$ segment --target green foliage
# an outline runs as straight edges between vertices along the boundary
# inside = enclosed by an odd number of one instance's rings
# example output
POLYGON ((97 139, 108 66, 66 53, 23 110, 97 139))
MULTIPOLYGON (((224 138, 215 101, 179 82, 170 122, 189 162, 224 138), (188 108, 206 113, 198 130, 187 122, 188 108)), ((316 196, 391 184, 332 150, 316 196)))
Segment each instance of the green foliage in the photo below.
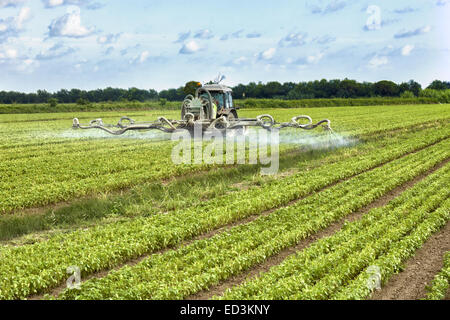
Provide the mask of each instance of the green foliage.
POLYGON ((359 220, 345 225, 342 229, 332 236, 319 240, 304 250, 288 258, 279 265, 274 267, 269 271, 228 291, 223 298, 228 299, 290 299, 294 300, 311 299, 362 299, 371 294, 373 289, 367 285, 370 274, 367 270, 372 266, 376 266, 380 269, 382 282, 386 283, 394 270, 398 270, 401 264, 434 232, 442 226, 449 214, 445 209, 450 202, 446 202, 438 212, 432 212, 443 203, 448 196, 448 191, 441 191, 442 182, 448 179, 450 166, 447 167, 429 176, 423 181, 406 191, 383 207, 371 210, 359 220), (408 249, 403 249, 409 243, 408 249))
POLYGON ((49 107, 54 108, 56 108, 58 104, 58 99, 54 98, 50 98, 49 100, 48 98, 48 103, 49 107))
MULTIPOLYGON (((315 99, 293 100, 267 99, 255 99, 235 100, 236 105, 246 108, 295 108, 306 107, 310 108, 333 107, 363 106, 402 105, 432 104, 447 101, 447 96, 443 97, 444 91, 439 94, 426 94, 430 92, 428 88, 420 98, 394 98, 340 99, 315 99)), ((165 98, 161 98, 157 101, 139 102, 129 103, 131 102, 124 98, 119 102, 98 103, 88 104, 89 111, 134 110, 180 110, 180 103, 176 101, 169 101, 165 98)), ((31 113, 64 112, 69 112, 86 111, 86 105, 74 104, 59 104, 55 107, 50 107, 49 104, 18 104, 16 105, 0 105, 0 114, 31 113)))
POLYGON ((76 102, 76 104, 82 106, 86 106, 90 104, 91 103, 87 100, 83 98, 79 98, 76 102))
POLYGON ((356 106, 369 106, 392 105, 404 105, 427 104, 433 104, 438 103, 437 99, 432 97, 425 97, 417 98, 414 97, 410 98, 368 98, 346 99, 315 99, 293 100, 262 99, 257 99, 235 100, 236 104, 244 107, 245 108, 301 108, 299 107, 310 108, 356 106))
POLYGON ((405 91, 401 94, 401 98, 406 99, 411 99, 415 98, 414 92, 413 94, 411 91, 405 91))
POLYGON ((159 105, 163 107, 167 104, 167 99, 161 98, 159 100, 159 105))
POLYGON ((200 87, 201 87, 201 83, 197 81, 191 81, 187 83, 186 84, 183 90, 183 91, 185 95, 195 95, 196 90, 200 87))
POLYGON ((427 288, 428 292, 425 300, 444 300, 447 294, 450 287, 450 251, 445 253, 444 258, 444 265, 442 269, 435 277, 432 282, 430 287, 427 288))
MULTIPOLYGON (((259 264, 269 257, 322 229, 360 208, 418 174, 431 168, 445 157, 443 150, 446 146, 442 145, 437 148, 432 147, 423 152, 387 164, 382 168, 378 168, 302 200, 289 207, 278 209, 270 215, 261 217, 249 223, 235 227, 226 232, 205 240, 199 240, 192 244, 157 256, 151 256, 135 266, 131 266, 112 272, 104 278, 84 281, 81 291, 67 290, 59 297, 66 299, 107 299, 111 298, 122 299, 182 299, 229 277, 259 264), (434 160, 419 165, 424 154, 429 154, 434 160)), ((449 178, 447 167, 447 175, 433 175, 437 182, 424 193, 425 183, 415 189, 414 195, 421 200, 428 198, 441 188, 443 181, 449 178)), ((430 209, 448 196, 450 191, 442 192, 427 204, 430 209)), ((414 209, 417 199, 412 200, 410 193, 402 198, 414 209)), ((392 223, 385 223, 383 229, 373 239, 392 227, 392 223)), ((360 246, 364 245, 355 238, 352 242, 360 246)), ((367 242, 371 238, 361 232, 367 242)), ((401 221, 403 210, 396 218, 401 221)), ((304 273, 319 275, 318 271, 304 273)), ((332 269, 336 264, 325 264, 332 269)), ((284 286, 285 293, 292 292, 284 286)), ((393 231, 387 234, 392 237, 393 231)), ((384 245, 391 243, 385 240, 384 245)))
POLYGON ((444 90, 424 89, 420 94, 421 97, 423 97, 437 101, 440 103, 450 103, 450 89, 444 90))
POLYGON ((391 81, 382 80, 374 84, 374 91, 375 95, 380 96, 387 96, 389 97, 398 96, 399 92, 399 90, 398 85, 391 81))
MULTIPOLYGON (((276 81, 272 81, 265 84, 252 82, 246 85, 240 84, 232 88, 236 99, 254 98, 263 99, 271 99, 275 98, 284 100, 354 98, 370 98, 379 96, 386 97, 398 97, 405 91, 411 91, 418 97, 422 89, 420 84, 413 80, 399 84, 387 80, 374 83, 357 81, 348 79, 340 80, 336 79, 332 80, 323 79, 314 81, 296 83, 292 82, 280 83, 276 81)), ((193 94, 198 86, 197 81, 191 81, 183 87, 169 89, 158 92, 153 89, 146 90, 133 87, 128 89, 110 88, 92 90, 88 91, 77 89, 66 90, 62 89, 54 93, 50 93, 44 90, 39 90, 35 93, 8 92, 0 91, 0 104, 37 104, 46 103, 49 98, 57 98, 62 104, 74 103, 81 98, 86 99, 92 103, 97 103, 107 101, 119 102, 136 100, 141 102, 156 101, 161 97, 170 101, 182 101, 187 94, 193 94)), ((427 88, 441 90, 450 89, 450 82, 436 80, 427 88)))
MULTIPOLYGON (((95 103, 89 105, 88 111, 116 111, 139 110, 180 110, 180 102, 168 102, 162 107, 159 101, 155 101, 132 103, 124 98, 121 102, 95 103)), ((52 107, 48 104, 19 104, 15 105, 0 105, 0 114, 19 114, 48 113, 61 112, 59 113, 70 112, 76 112, 87 111, 86 105, 72 104, 59 104, 55 107, 52 107)))
MULTIPOLYGON (((83 276, 121 263, 133 257, 176 245, 183 241, 241 219, 275 208, 287 205, 290 201, 315 192, 342 180, 353 176, 441 140, 449 134, 444 130, 428 130, 418 133, 409 139, 398 139, 398 143, 388 143, 385 148, 366 146, 374 151, 358 156, 351 156, 341 161, 332 161, 313 170, 306 170, 284 179, 275 180, 259 188, 250 188, 239 193, 239 197, 232 193, 215 198, 198 206, 177 211, 176 214, 157 215, 146 218, 140 218, 115 224, 102 225, 86 230, 80 230, 52 238, 32 245, 3 249, 0 270, 3 276, 0 280, 0 296, 5 299, 20 298, 56 286, 68 276, 65 272, 66 265, 77 265, 81 268, 83 276), (12 275, 9 270, 15 270, 12 275)), ((310 229, 302 223, 290 223, 295 220, 280 220, 279 227, 284 230, 287 226, 298 228, 296 232, 312 232, 343 215, 350 213, 355 207, 369 202, 398 185, 439 162, 446 153, 438 152, 449 148, 441 143, 417 153, 384 166, 353 180, 350 184, 340 185, 334 189, 342 191, 320 194, 321 203, 327 204, 327 199, 345 204, 342 200, 343 194, 359 201, 349 201, 345 210, 339 205, 328 203, 330 210, 320 209, 314 219, 317 223, 316 228, 310 229), (366 195, 362 197, 356 197, 356 191, 366 195)), ((278 248, 279 230, 274 228, 278 236, 258 231, 258 227, 250 237, 241 238, 236 232, 236 238, 252 240, 254 235, 261 234, 260 241, 269 239, 278 248)), ((261 252, 254 255, 252 259, 235 259, 234 270, 242 270, 240 263, 244 260, 248 263, 256 263, 267 256, 267 252, 261 252)), ((286 214, 293 219, 306 217, 297 213, 302 208, 298 206, 293 209, 283 209, 279 212, 286 214)), ((292 233, 291 238, 287 238, 281 243, 285 246, 299 238, 292 233)), ((271 220, 261 220, 261 228, 271 232, 267 225, 271 220)), ((119 176, 120 180, 128 176, 134 180, 140 172, 119 176)), ((144 205, 132 211, 146 212, 150 210, 144 205)), ((76 152, 73 156, 79 157, 81 146, 73 145, 76 152)), ((148 158, 149 152, 143 152, 141 145, 138 154, 148 158)), ((83 161, 82 169, 96 167, 83 161)), ((99 180, 97 175, 108 176, 97 172, 95 181, 105 183, 105 179, 99 180)), ((207 254, 203 256, 212 262, 217 261, 207 254)), ((380 130, 375 122, 370 130, 380 130)), ((151 152, 155 159, 165 158, 151 152)), ((214 280, 206 274, 202 279, 214 280)), ((228 252, 219 248, 219 253, 225 254, 228 252)), ((127 154, 132 154, 132 149, 126 149, 127 154)), ((232 243, 240 246, 233 237, 232 243)), ((101 163, 98 156, 91 156, 101 163)), ((113 181, 119 177, 115 176, 108 180, 113 181)), ((145 172, 149 170, 148 166, 144 166, 145 172)), ((277 213, 269 219, 276 219, 277 213)), ((87 172, 88 176, 93 175, 93 172, 87 172)), ((138 169, 143 166, 134 164, 138 169)), ((226 267, 219 270, 231 270, 226 267)), ((192 264, 195 269, 199 264, 192 264)), ((88 141, 91 149, 93 143, 88 141)), ((162 149, 157 145, 155 150, 162 149)), ((385 126, 391 124, 382 122, 385 126)), ((104 148, 112 149, 110 145, 104 148)), ((111 153, 107 155, 111 160, 111 153)))
POLYGON ((434 80, 427 88, 427 89, 438 90, 446 90, 450 89, 450 82, 446 82, 438 80, 434 80))
MULTIPOLYGON (((450 129, 448 125, 448 105, 366 108, 301 109, 243 110, 245 118, 269 112, 279 121, 288 121, 294 115, 308 113, 315 119, 329 115, 337 132, 350 134, 364 143, 320 155, 320 151, 311 151, 317 158, 299 157, 298 172, 270 179, 260 178, 243 190, 221 188, 207 178, 219 171, 216 166, 167 166, 171 151, 171 143, 136 139, 107 139, 99 132, 97 137, 83 136, 84 132, 66 130, 74 114, 0 115, 0 128, 2 132, 0 172, 2 179, 0 186, 0 210, 6 212, 101 193, 106 195, 112 191, 153 182, 147 191, 139 188, 134 190, 135 200, 128 207, 126 201, 95 201, 56 210, 51 214, 26 218, 15 214, 0 220, 0 230, 9 229, 17 234, 46 229, 51 224, 58 226, 104 217, 108 214, 123 216, 119 221, 106 221, 83 228, 51 234, 33 244, 0 247, 0 299, 19 299, 57 287, 67 279, 66 266, 76 265, 81 268, 83 279, 95 272, 111 269, 139 256, 151 255, 138 264, 122 268, 102 278, 87 280, 80 291, 65 291, 59 298, 164 298, 183 298, 255 266, 281 251, 378 199, 390 191, 448 159, 450 129), (170 188, 160 182, 181 175, 189 176, 206 168, 208 172, 201 184, 191 182, 170 188), (221 230, 211 239, 197 240, 176 250, 167 250, 213 230, 221 230), (222 232, 221 228, 251 217, 251 221, 222 232), (193 193, 200 188, 210 192, 196 198, 193 193)), ((342 228, 349 231, 320 247, 331 252, 315 251, 307 259, 309 272, 288 282, 279 281, 280 286, 270 284, 263 286, 276 295, 298 297, 361 298, 367 296, 365 271, 368 264, 379 263, 386 278, 434 232, 449 219, 440 210, 433 211, 447 196, 448 164, 445 171, 441 171, 379 213, 369 215, 365 223, 342 228), (300 291, 295 288, 304 284, 312 290, 300 291)), ((143 117, 152 119, 161 114, 177 117, 178 111, 151 112, 147 110, 127 113, 138 121, 143 117)), ((101 113, 83 114, 84 119, 100 117, 111 121, 123 113, 101 113)), ((252 173, 246 171, 245 183, 252 179, 252 173)), ((233 179, 245 176, 241 170, 233 179)), ((97 104, 106 110, 112 106, 97 104)), ((215 181, 222 181, 220 174, 215 181)))

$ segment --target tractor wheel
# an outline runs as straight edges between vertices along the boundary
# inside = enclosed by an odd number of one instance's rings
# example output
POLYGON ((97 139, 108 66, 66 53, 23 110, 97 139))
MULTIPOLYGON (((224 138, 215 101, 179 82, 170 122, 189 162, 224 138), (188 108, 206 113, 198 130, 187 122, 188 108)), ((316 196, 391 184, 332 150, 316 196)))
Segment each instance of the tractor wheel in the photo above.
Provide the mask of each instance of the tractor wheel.
MULTIPOLYGON (((229 129, 227 134, 228 134, 231 136, 243 136, 245 135, 247 131, 247 127, 243 126, 242 127, 238 127, 234 129, 230 130, 229 129)), ((229 121, 238 120, 238 115, 236 110, 232 110, 227 116, 227 120, 229 121)))
POLYGON ((236 120, 238 119, 238 115, 236 111, 237 110, 232 110, 227 116, 227 120, 236 120))

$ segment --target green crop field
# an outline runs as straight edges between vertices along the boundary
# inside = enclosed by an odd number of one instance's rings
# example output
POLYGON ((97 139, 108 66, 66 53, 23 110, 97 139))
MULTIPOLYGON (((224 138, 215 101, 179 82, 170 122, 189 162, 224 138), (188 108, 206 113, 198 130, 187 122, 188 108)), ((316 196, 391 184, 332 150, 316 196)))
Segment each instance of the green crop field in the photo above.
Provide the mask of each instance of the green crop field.
POLYGON ((327 137, 326 133, 289 130, 280 136, 278 173, 268 176, 259 174, 263 164, 174 164, 170 158, 176 142, 158 131, 130 132, 118 137, 99 131, 84 131, 71 129, 74 116, 84 123, 97 118, 114 124, 123 114, 139 121, 153 120, 161 116, 178 120, 180 111, 120 111, 19 114, 0 114, 0 299, 359 299, 382 298, 394 298, 449 299, 450 139, 450 104, 428 104, 424 105, 271 109, 243 108, 238 116, 252 118, 262 114, 270 114, 278 121, 289 121, 294 116, 306 114, 317 120, 328 118, 339 141, 316 144, 316 139, 327 137), (80 287, 73 288, 66 283, 74 269, 80 271, 80 287))

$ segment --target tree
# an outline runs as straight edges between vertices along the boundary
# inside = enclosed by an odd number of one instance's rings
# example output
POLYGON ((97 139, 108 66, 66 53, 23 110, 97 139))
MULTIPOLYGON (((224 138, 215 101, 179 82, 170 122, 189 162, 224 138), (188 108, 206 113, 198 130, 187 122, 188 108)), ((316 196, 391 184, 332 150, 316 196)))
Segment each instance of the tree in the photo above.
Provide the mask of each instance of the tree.
POLYGON ((160 98, 159 101, 160 106, 165 106, 167 103, 167 99, 163 98, 160 98))
POLYGON ((414 98, 415 96, 413 92, 409 91, 405 91, 401 94, 401 98, 414 98))
POLYGON ((413 80, 410 80, 408 83, 408 91, 411 91, 416 97, 419 96, 419 95, 422 90, 422 86, 420 84, 413 80))
POLYGON ((38 90, 37 93, 37 97, 38 103, 42 103, 49 102, 47 101, 51 98, 51 94, 48 92, 44 90, 38 90))
POLYGON ((374 90, 376 95, 381 96, 387 96, 391 97, 394 96, 398 96, 400 91, 398 85, 391 81, 384 80, 378 82, 374 84, 374 90))
POLYGON ((427 89, 442 90, 450 89, 450 82, 445 82, 438 80, 434 80, 427 88, 427 89))
POLYGON ((186 83, 183 89, 184 94, 187 95, 195 95, 196 90, 200 87, 202 86, 200 82, 196 81, 191 81, 186 83))
POLYGON ((88 100, 83 98, 78 98, 80 99, 77 99, 76 103, 79 105, 86 106, 84 105, 89 105, 89 101, 88 100))
POLYGON ((283 86, 278 82, 272 81, 274 82, 269 82, 264 86, 262 90, 262 94, 264 98, 272 98, 275 96, 281 96, 283 93, 283 86))
POLYGON ((341 81, 339 86, 340 88, 340 96, 344 98, 354 98, 358 96, 359 86, 359 85, 355 80, 343 79, 345 80, 341 81))
POLYGON ((48 101, 49 106, 53 108, 56 108, 58 103, 58 99, 54 98, 49 98, 48 101))

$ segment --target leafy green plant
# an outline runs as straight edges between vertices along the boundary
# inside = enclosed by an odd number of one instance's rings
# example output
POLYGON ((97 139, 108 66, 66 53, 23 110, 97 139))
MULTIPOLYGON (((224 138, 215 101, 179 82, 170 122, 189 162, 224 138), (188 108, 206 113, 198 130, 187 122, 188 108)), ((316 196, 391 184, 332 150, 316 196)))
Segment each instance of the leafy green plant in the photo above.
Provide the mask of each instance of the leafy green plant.
POLYGON ((446 252, 444 256, 444 265, 442 269, 434 278, 431 284, 427 289, 427 293, 426 300, 441 300, 445 299, 449 289, 450 285, 450 252, 446 252))

